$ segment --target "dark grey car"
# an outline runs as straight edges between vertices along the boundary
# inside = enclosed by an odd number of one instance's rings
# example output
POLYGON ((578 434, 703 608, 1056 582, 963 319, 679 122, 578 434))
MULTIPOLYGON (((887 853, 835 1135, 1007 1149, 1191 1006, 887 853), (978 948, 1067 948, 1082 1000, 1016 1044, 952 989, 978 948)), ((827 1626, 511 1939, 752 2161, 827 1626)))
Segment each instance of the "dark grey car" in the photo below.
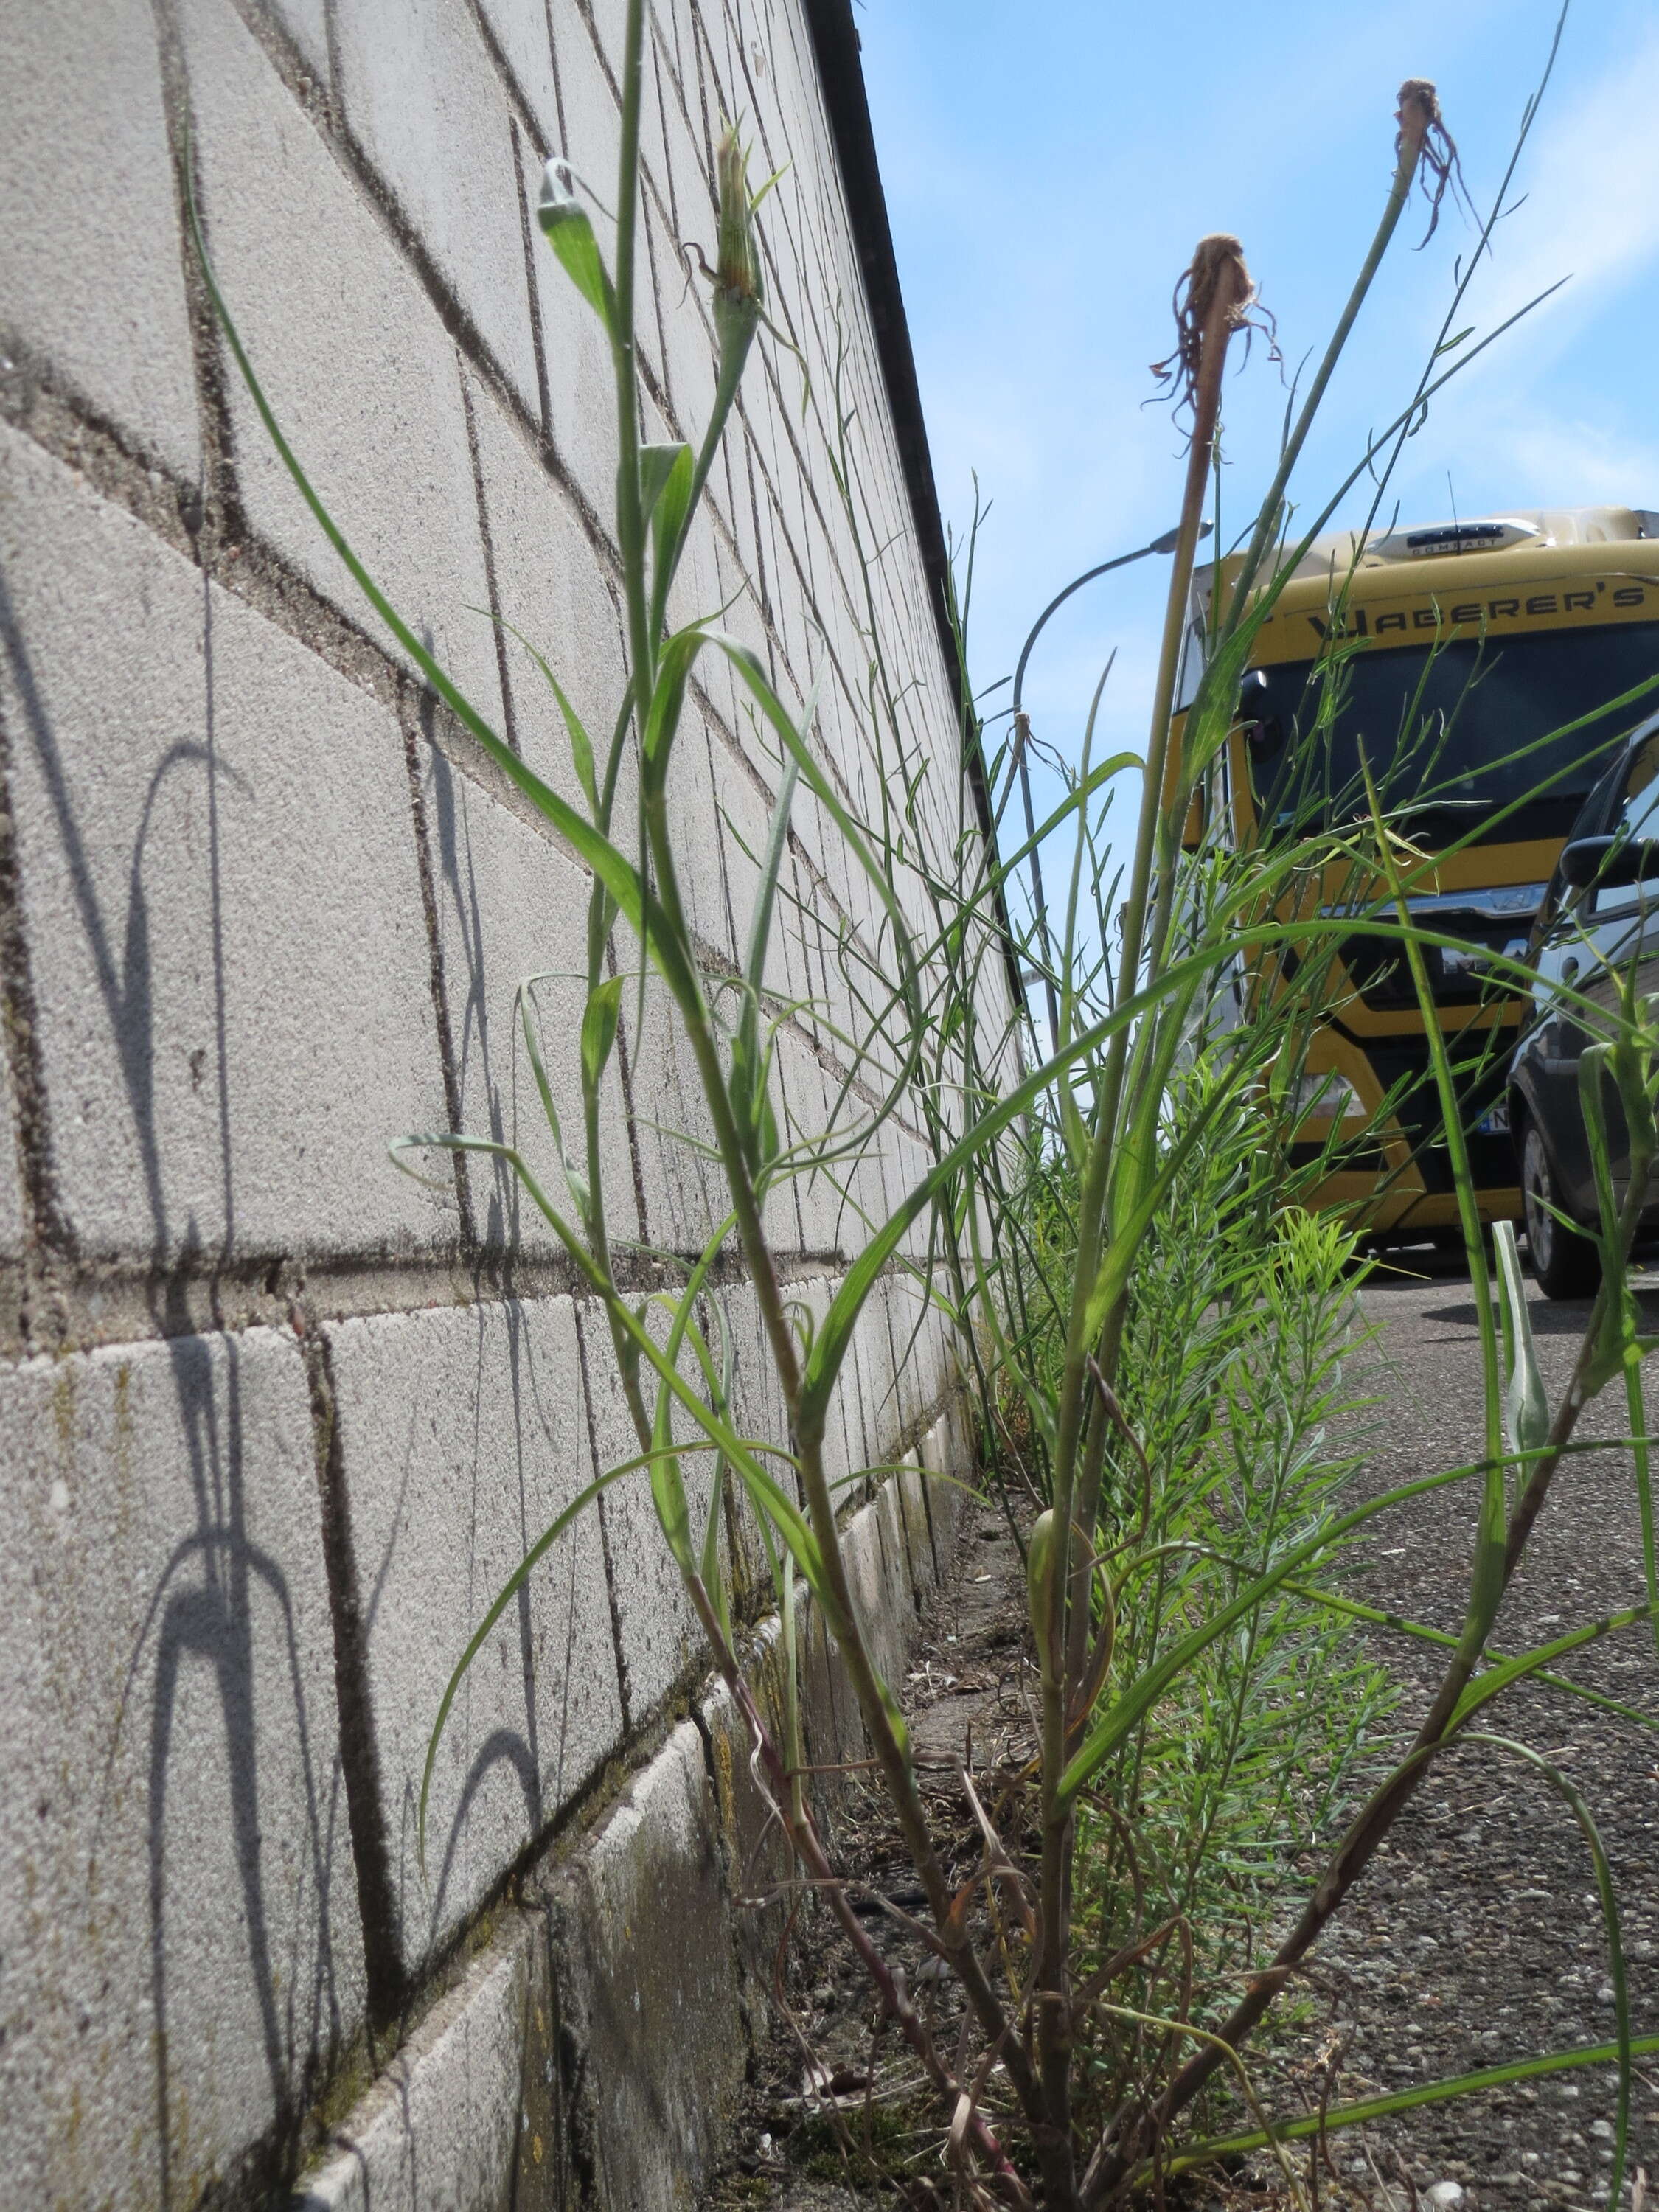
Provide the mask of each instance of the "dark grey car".
MULTIPOLYGON (((1531 1007, 1508 1073, 1510 1127, 1519 1161, 1526 1229, 1533 1271, 1547 1296, 1557 1298, 1588 1296, 1599 1282, 1600 1255, 1588 1237, 1563 1224, 1553 1208, 1578 1225, 1595 1223, 1598 1206, 1578 1085, 1580 1057, 1599 1032, 1593 1014, 1562 1001, 1564 984, 1613 1011, 1618 1004, 1620 980, 1634 963, 1638 991, 1659 992, 1659 715, 1644 722, 1621 750, 1577 815, 1546 894, 1528 950, 1535 975, 1531 1007)), ((1613 1178, 1620 1196, 1628 1178, 1628 1144, 1622 1115, 1609 1084, 1607 1102, 1613 1178)))

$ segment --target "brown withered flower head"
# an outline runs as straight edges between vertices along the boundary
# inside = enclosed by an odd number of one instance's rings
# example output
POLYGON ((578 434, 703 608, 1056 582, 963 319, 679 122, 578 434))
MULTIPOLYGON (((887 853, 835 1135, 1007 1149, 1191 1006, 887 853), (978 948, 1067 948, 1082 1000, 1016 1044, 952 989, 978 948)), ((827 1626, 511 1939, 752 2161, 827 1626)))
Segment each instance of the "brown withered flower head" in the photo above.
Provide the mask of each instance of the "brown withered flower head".
POLYGON ((1395 146, 1397 156, 1414 144, 1419 151, 1416 178, 1430 206, 1430 222, 1419 249, 1426 245, 1437 229, 1441 209, 1449 191, 1473 215, 1463 179, 1457 147, 1445 126, 1434 82, 1423 79, 1407 79, 1401 87, 1396 117, 1399 128, 1395 146))
POLYGON ((1268 340, 1271 360, 1280 362, 1274 318, 1261 302, 1245 263, 1241 241, 1231 234, 1218 233, 1202 238, 1175 289, 1172 303, 1176 329, 1176 347, 1167 358, 1151 366, 1161 388, 1155 397, 1173 401, 1177 421, 1184 411, 1190 416, 1203 358, 1205 334, 1213 318, 1219 294, 1231 295, 1224 327, 1228 334, 1243 330, 1248 345, 1250 334, 1259 331, 1268 340))

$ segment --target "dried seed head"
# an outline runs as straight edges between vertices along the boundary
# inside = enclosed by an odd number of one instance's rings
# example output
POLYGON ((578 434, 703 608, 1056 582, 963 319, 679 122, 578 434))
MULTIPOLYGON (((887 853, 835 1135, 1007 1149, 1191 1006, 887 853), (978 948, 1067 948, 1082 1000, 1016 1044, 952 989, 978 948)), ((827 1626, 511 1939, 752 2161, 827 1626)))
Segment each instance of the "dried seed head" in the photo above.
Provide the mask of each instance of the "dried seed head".
POLYGON ((1256 289, 1245 264, 1242 243, 1230 234, 1213 234, 1200 240, 1190 264, 1177 282, 1172 301, 1177 335, 1176 349, 1163 362, 1152 364, 1152 372, 1164 388, 1158 396, 1172 398, 1176 410, 1191 410, 1203 363, 1206 337, 1220 308, 1224 318, 1218 331, 1223 344, 1234 331, 1261 331, 1269 339, 1272 359, 1279 360, 1273 317, 1258 301, 1256 289))
POLYGON ((1430 222, 1419 249, 1435 234, 1443 203, 1449 190, 1468 208, 1457 147, 1446 129, 1435 85, 1427 79, 1407 79, 1401 86, 1396 117, 1399 127, 1395 144, 1396 156, 1415 153, 1417 159, 1416 175, 1430 206, 1430 222))

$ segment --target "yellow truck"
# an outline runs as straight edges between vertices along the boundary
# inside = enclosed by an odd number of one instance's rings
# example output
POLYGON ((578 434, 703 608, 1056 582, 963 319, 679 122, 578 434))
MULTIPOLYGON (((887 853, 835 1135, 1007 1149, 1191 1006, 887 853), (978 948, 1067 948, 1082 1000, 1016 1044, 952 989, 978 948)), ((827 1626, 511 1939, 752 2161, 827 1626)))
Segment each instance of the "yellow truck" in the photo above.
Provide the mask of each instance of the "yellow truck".
MULTIPOLYGON (((1602 507, 1511 513, 1389 531, 1362 544, 1341 532, 1312 544, 1260 628, 1242 685, 1238 716, 1212 792, 1224 836, 1239 842, 1355 811, 1362 751, 1418 850, 1446 857, 1419 879, 1412 907, 1435 927, 1494 951, 1522 953, 1569 827, 1615 743, 1659 703, 1659 693, 1620 709, 1608 704, 1659 671, 1659 513, 1602 507)), ((1344 940, 1306 1055, 1297 1137, 1311 1158, 1341 1122, 1341 1168, 1316 1193, 1382 1240, 1449 1235, 1458 1218, 1421 1012, 1399 949, 1358 934, 1344 940), (1393 1111, 1378 1117, 1384 1097, 1401 1086, 1393 1111)), ((1522 1000, 1486 972, 1483 957, 1428 951, 1438 1024, 1450 1040, 1482 1218, 1519 1218, 1522 1200, 1504 1105, 1504 1073, 1522 1000)), ((1325 913, 1340 915, 1378 892, 1332 870, 1324 886, 1325 913)), ((1224 559, 1194 579, 1195 642, 1217 581, 1227 591, 1238 564, 1224 559)), ((1273 988, 1273 975, 1259 974, 1246 991, 1273 988)))

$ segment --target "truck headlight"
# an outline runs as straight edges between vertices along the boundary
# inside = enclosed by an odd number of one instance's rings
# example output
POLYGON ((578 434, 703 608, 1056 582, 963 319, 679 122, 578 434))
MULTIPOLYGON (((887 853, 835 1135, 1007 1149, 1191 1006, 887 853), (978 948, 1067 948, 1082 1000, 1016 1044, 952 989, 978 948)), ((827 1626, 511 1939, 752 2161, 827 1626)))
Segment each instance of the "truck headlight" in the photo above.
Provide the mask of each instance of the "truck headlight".
POLYGON ((1306 1121, 1336 1121, 1364 1112, 1356 1089, 1346 1078, 1334 1072, 1302 1074, 1291 1086, 1287 1101, 1293 1119, 1298 1123, 1306 1121))

